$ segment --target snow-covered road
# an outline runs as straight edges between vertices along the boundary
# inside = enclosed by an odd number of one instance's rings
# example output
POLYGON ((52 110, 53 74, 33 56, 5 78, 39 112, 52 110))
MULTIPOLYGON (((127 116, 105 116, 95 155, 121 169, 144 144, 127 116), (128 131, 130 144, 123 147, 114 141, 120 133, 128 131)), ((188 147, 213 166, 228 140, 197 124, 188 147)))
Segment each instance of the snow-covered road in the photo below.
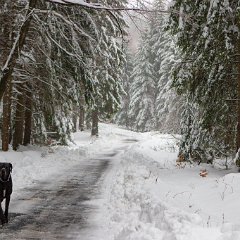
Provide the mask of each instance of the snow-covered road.
POLYGON ((89 132, 75 135, 75 143, 71 147, 41 148, 24 148, 17 152, 0 153, 0 160, 13 163, 13 176, 14 189, 10 206, 9 223, 0 229, 0 239, 39 239, 43 240, 60 239, 64 239, 99 240, 98 230, 100 226, 96 219, 99 212, 101 213, 103 180, 112 167, 114 161, 120 161, 117 158, 118 154, 128 147, 136 139, 128 139, 124 134, 117 138, 113 137, 112 141, 101 139, 95 139, 90 137, 89 132))
POLYGON ((123 150, 129 141, 128 139, 122 146, 115 149, 114 146, 109 148, 104 153, 104 148, 100 153, 95 154, 94 158, 86 158, 79 163, 69 167, 67 164, 60 172, 39 181, 33 186, 22 189, 18 194, 19 197, 11 202, 10 223, 1 229, 1 239, 64 239, 82 239, 86 240, 91 239, 98 239, 97 234, 93 234, 98 227, 90 220, 90 216, 96 214, 100 203, 94 204, 95 200, 99 198, 100 190, 103 177, 111 164, 111 162, 116 156, 120 150, 123 150))
POLYGON ((88 214, 94 211, 94 205, 88 204, 88 201, 97 197, 98 185, 102 175, 108 166, 110 160, 100 159, 102 160, 91 159, 71 169, 68 169, 60 175, 56 176, 54 180, 52 179, 41 182, 32 188, 29 188, 24 191, 22 197, 12 203, 13 207, 10 216, 10 224, 3 228, 1 236, 7 239, 78 239, 82 229, 91 227, 88 221, 88 214), (24 206, 25 211, 21 211, 20 206, 24 206), (12 212, 15 208, 16 211, 12 212))

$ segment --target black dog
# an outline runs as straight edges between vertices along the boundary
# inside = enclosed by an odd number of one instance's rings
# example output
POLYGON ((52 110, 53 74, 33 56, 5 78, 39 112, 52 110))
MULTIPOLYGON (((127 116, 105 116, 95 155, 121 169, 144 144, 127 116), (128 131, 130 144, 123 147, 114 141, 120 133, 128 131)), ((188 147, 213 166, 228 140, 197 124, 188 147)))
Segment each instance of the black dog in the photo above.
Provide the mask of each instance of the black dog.
POLYGON ((12 164, 10 163, 0 163, 0 218, 2 225, 3 225, 8 222, 8 210, 10 201, 10 197, 12 193, 12 180, 11 176, 12 168, 12 164), (1 204, 4 199, 6 199, 5 206, 5 211, 4 213, 1 204))

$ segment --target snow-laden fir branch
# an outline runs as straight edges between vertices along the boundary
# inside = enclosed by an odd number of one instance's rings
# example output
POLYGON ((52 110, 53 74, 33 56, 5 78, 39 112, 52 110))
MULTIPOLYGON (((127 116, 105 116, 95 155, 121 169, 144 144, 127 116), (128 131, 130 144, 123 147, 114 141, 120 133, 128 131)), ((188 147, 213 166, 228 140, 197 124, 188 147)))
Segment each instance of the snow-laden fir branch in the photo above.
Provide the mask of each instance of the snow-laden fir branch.
POLYGON ((24 25, 27 20, 28 20, 31 15, 32 15, 33 11, 31 11, 27 16, 24 23, 22 25, 19 32, 18 33, 16 38, 13 44, 13 47, 11 49, 10 54, 9 54, 7 59, 4 65, 1 70, 3 72, 8 69, 9 65, 9 64, 11 61, 15 52, 16 52, 16 50, 18 47, 19 42, 21 33, 21 29, 24 25))
POLYGON ((101 10, 116 11, 128 11, 145 12, 157 12, 168 13, 172 12, 172 11, 161 9, 163 10, 156 10, 146 9, 134 7, 126 8, 128 7, 108 7, 98 3, 86 3, 85 1, 81 0, 46 0, 46 1, 59 4, 68 5, 76 5, 85 7, 97 10, 101 10))
POLYGON ((55 11, 51 10, 47 10, 33 9, 34 13, 42 13, 46 14, 51 15, 51 14, 61 19, 67 24, 70 26, 71 26, 78 32, 82 34, 82 36, 84 36, 93 41, 95 41, 91 36, 80 28, 77 24, 63 16, 63 15, 55 11))

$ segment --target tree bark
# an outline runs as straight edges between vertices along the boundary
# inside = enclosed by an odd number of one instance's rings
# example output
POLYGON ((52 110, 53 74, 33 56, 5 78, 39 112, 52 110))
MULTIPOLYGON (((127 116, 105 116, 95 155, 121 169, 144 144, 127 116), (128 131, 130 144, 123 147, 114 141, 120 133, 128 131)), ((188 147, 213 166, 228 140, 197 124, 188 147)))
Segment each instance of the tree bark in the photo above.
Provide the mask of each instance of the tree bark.
POLYGON ((7 87, 5 93, 3 97, 3 114, 2 133, 2 151, 8 151, 9 149, 10 135, 11 117, 11 103, 12 89, 12 85, 10 80, 7 85, 7 87))
MULTIPOLYGON (((237 153, 240 147, 240 57, 238 57, 238 69, 237 84, 238 84, 237 87, 237 129, 236 144, 237 150, 236 148, 237 153)), ((240 38, 238 41, 238 53, 240 53, 240 38)))
POLYGON ((72 119, 73 121, 73 132, 76 132, 77 130, 77 114, 78 116, 77 112, 78 112, 75 106, 73 109, 72 119))
POLYGON ((79 127, 80 131, 84 131, 84 127, 85 113, 84 107, 82 104, 80 107, 79 122, 79 127))
MULTIPOLYGON (((9 12, 7 13, 1 13, 0 19, 1 25, 1 29, 0 46, 1 50, 0 57, 1 64, 5 62, 6 62, 9 53, 14 39, 13 40, 14 22, 14 17, 16 13, 16 6, 14 2, 13 1, 7 3, 6 7, 11 10, 11 18, 9 18, 9 12)), ((9 144, 11 140, 10 133, 11 135, 11 106, 12 88, 12 84, 11 82, 12 78, 9 78, 9 82, 7 83, 5 93, 3 96, 3 105, 2 132, 2 150, 4 151, 8 151, 9 149, 9 144)))
POLYGON ((75 110, 72 117, 73 123, 73 132, 76 132, 77 130, 77 116, 75 110))
POLYGON ((30 144, 31 140, 32 124, 32 103, 33 101, 32 96, 32 92, 30 86, 29 84, 26 92, 25 109, 25 119, 24 136, 23 145, 27 145, 30 144))
POLYGON ((5 65, 2 70, 2 76, 0 79, 0 102, 2 99, 7 86, 8 81, 9 82, 16 64, 17 59, 18 59, 25 42, 26 37, 28 33, 30 25, 32 19, 31 10, 36 7, 37 1, 38 0, 29 0, 29 8, 26 15, 25 19, 26 19, 24 23, 19 32, 19 34, 14 43, 7 59, 5 65))
POLYGON ((18 91, 20 92, 18 95, 17 99, 17 103, 15 117, 14 131, 13 138, 13 150, 18 150, 16 149, 20 146, 19 145, 23 144, 23 139, 24 121, 24 92, 22 89, 18 91))
POLYGON ((95 108, 92 112, 92 130, 91 135, 94 136, 98 136, 98 109, 95 108))
POLYGON ((85 115, 85 94, 84 96, 85 92, 85 87, 83 82, 81 79, 80 84, 80 104, 79 119, 79 127, 80 131, 84 131, 84 127, 85 115))

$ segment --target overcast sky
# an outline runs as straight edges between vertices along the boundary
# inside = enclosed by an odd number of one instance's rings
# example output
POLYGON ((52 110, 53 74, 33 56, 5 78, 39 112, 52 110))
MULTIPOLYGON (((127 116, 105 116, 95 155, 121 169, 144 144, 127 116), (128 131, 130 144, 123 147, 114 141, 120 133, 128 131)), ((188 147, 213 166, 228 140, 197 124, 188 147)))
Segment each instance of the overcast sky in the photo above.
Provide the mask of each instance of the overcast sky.
MULTIPOLYGON (((141 30, 143 30, 145 25, 144 22, 145 22, 143 14, 142 16, 139 14, 132 11, 128 12, 127 13, 128 16, 126 16, 129 26, 129 41, 130 49, 133 49, 131 50, 136 51, 140 34, 141 30)), ((129 7, 143 8, 145 6, 150 5, 150 3, 154 0, 131 0, 133 1, 129 1, 129 7)))
MULTIPOLYGON (((126 16, 129 26, 129 41, 130 49, 133 49, 131 50, 136 51, 138 44, 139 40, 140 32, 144 29, 146 17, 145 19, 144 14, 142 16, 139 14, 134 13, 132 12, 128 12, 128 15, 130 15, 130 16, 126 16), (135 18, 134 16, 135 14, 135 18)), ((131 7, 137 7, 141 8, 143 6, 151 5, 151 3, 155 0, 131 0, 128 2, 132 2, 128 5, 131 7)), ((168 5, 171 0, 165 0, 166 5, 168 5)))

